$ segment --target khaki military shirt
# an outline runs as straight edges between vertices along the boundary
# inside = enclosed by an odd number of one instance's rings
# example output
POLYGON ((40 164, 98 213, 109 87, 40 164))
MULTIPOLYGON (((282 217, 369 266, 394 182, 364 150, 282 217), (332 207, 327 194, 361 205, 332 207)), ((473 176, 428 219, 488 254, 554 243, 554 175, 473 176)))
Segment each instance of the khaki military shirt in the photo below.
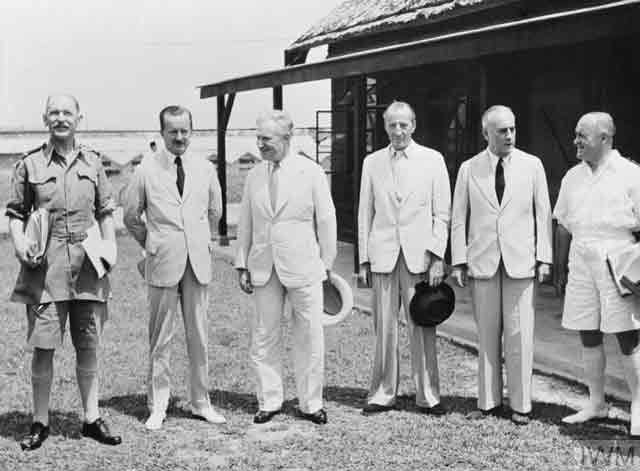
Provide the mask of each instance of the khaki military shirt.
POLYGON ((11 181, 11 193, 6 212, 8 218, 16 218, 26 221, 32 210, 45 206, 50 212, 49 242, 43 263, 34 268, 22 264, 11 299, 12 301, 33 304, 72 300, 83 300, 106 301, 109 293, 109 282, 106 276, 99 280, 81 244, 89 227, 114 211, 115 207, 111 188, 98 153, 83 146, 78 146, 65 159, 55 152, 52 145, 48 144, 41 149, 26 156, 16 164, 11 181))

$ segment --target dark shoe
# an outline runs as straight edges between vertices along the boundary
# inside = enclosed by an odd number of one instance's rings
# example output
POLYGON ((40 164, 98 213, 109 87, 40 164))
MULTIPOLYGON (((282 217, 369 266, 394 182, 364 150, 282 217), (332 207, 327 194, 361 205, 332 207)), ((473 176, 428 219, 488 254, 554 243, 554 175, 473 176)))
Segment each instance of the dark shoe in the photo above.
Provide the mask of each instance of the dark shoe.
POLYGON ((419 406, 418 405, 417 410, 421 413, 434 416, 441 416, 445 414, 447 412, 445 408, 439 403, 431 407, 425 407, 419 406))
POLYGON ((305 413, 299 410, 297 411, 299 416, 304 419, 320 425, 328 423, 327 415, 325 410, 321 408, 317 411, 313 413, 305 413))
POLYGON ((383 405, 372 403, 365 405, 362 410, 362 415, 366 416, 389 411, 393 409, 393 406, 389 405, 383 405))
POLYGON ((528 425, 530 422, 530 415, 527 413, 522 413, 514 411, 512 411, 511 417, 511 421, 516 425, 528 425))
POLYGON ((489 416, 500 418, 503 416, 502 406, 497 406, 487 410, 477 409, 467 414, 466 418, 470 420, 478 420, 483 419, 489 416))
POLYGON ((121 437, 119 436, 112 435, 107 425, 102 418, 98 418, 97 420, 91 423, 84 423, 82 429, 82 435, 86 437, 91 438, 103 444, 110 445, 119 445, 122 441, 121 437))
POLYGON ((255 414, 253 422, 257 424, 260 424, 265 423, 270 421, 273 417, 281 412, 281 408, 276 410, 270 411, 260 410, 255 414))
POLYGON ((49 434, 50 430, 49 426, 46 426, 39 422, 35 422, 31 425, 29 434, 20 444, 22 451, 29 451, 34 450, 40 448, 42 444, 47 438, 49 434))

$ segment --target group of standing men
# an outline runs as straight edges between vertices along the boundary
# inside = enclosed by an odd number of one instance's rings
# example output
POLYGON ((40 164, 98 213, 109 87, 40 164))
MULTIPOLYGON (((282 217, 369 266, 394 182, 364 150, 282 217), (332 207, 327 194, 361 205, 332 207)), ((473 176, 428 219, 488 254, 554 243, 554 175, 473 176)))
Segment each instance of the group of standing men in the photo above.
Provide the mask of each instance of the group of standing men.
MULTIPOLYGON (((515 148, 515 116, 507 106, 492 106, 481 117, 487 148, 460 166, 452 202, 448 174, 442 154, 414 142, 415 114, 409 103, 394 102, 384 112, 384 124, 391 144, 364 159, 358 217, 360 277, 374 289, 373 317, 376 343, 370 390, 362 414, 376 414, 393 408, 399 383, 398 318, 400 305, 408 306, 419 280, 438 287, 446 275, 444 257, 451 226, 452 276, 460 286, 470 285, 479 341, 478 409, 469 416, 502 415, 502 336, 504 344, 511 421, 528 424, 531 404, 535 288, 550 276, 552 259, 551 211, 545 174, 540 159, 515 148)), ((49 96, 43 117, 50 134, 49 142, 24 156, 16 165, 7 212, 12 237, 21 268, 11 300, 27 305, 28 343, 34 350, 32 363, 33 423, 21 447, 29 451, 40 447, 49 434, 48 411, 55 348, 60 345, 68 319, 76 354, 77 378, 84 411, 83 435, 114 446, 122 440, 111 432, 98 411, 97 352, 110 289, 107 277, 98 277, 81 245, 89 228, 97 223, 103 239, 115 246, 114 199, 98 153, 77 143, 74 135, 81 118, 79 103, 72 95, 49 96), (49 210, 49 244, 43 260, 36 260, 24 229, 32 211, 41 207, 49 210)), ((291 151, 293 123, 286 111, 272 110, 257 119, 257 144, 263 160, 248 173, 242 200, 236 262, 241 290, 255 295, 256 313, 249 316, 251 335, 250 359, 257 381, 258 410, 253 422, 266 423, 281 411, 284 397, 280 356, 282 322, 287 300, 292 312, 295 375, 300 417, 318 424, 328 422, 322 396, 324 368, 323 307, 322 282, 328 277, 336 255, 336 213, 322 167, 291 151)), ((208 393, 207 315, 213 234, 223 205, 215 168, 203 157, 188 152, 193 125, 191 113, 183 107, 169 105, 158 115, 164 148, 143 159, 122 195, 125 226, 144 249, 149 315, 148 430, 158 430, 165 420, 170 388, 169 346, 180 304, 186 335, 190 369, 190 399, 193 415, 211 423, 223 423, 226 419, 212 407, 208 393)), ((620 298, 606 269, 606 251, 634 242, 633 231, 640 229, 640 168, 622 158, 611 146, 615 129, 610 115, 590 112, 577 123, 575 143, 582 163, 571 169, 563 180, 555 212, 559 225, 559 284, 567 285, 563 326, 580 331, 590 400, 586 408, 563 420, 572 424, 605 416, 603 331, 616 333, 623 352, 632 396, 631 435, 640 435, 640 394, 639 303, 635 297, 620 298)), ((407 315, 417 410, 441 416, 435 328, 417 326, 407 315)))
MULTIPOLYGON (((451 226, 451 276, 461 288, 470 284, 473 312, 478 332, 478 405, 468 418, 480 419, 486 416, 508 416, 517 426, 530 422, 536 283, 550 280, 552 259, 552 215, 545 172, 540 159, 517 148, 515 115, 507 106, 492 106, 483 113, 481 125, 487 148, 460 165, 451 204, 448 174, 441 154, 415 143, 411 136, 416 127, 415 113, 408 103, 394 101, 383 114, 390 145, 366 157, 363 165, 358 216, 358 240, 361 279, 373 287, 376 347, 371 387, 362 414, 378 413, 393 409, 398 387, 398 316, 401 303, 407 312, 417 281, 424 278, 433 287, 442 281, 449 222, 451 226), (504 348, 509 408, 503 406, 502 360, 504 348)), ((634 233, 640 229, 640 166, 620 156, 613 146, 615 127, 610 114, 592 111, 579 119, 574 142, 580 163, 566 172, 553 215, 558 220, 558 289, 566 290, 562 326, 580 332, 585 379, 589 389, 589 401, 583 409, 563 419, 563 423, 579 423, 608 416, 604 395, 604 359, 603 333, 616 333, 624 357, 625 369, 632 398, 630 436, 640 437, 640 299, 620 296, 607 266, 607 252, 634 244, 634 233)), ((435 328, 417 326, 407 314, 417 409, 425 414, 440 415, 444 413, 439 397, 435 328)))

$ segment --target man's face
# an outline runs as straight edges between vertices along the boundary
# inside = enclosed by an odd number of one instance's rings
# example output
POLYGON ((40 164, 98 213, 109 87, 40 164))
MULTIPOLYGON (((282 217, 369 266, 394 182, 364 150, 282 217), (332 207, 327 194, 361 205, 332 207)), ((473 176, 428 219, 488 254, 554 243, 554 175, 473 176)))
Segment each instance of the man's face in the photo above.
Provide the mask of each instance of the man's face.
POLYGON ((411 111, 406 108, 398 108, 389 112, 388 111, 385 121, 385 129, 388 135, 389 140, 392 146, 396 150, 401 150, 405 148, 409 145, 412 135, 415 129, 415 123, 411 111))
POLYGON ((167 151, 176 156, 180 156, 185 153, 189 145, 192 131, 189 116, 186 112, 178 115, 164 114, 164 128, 161 134, 163 138, 167 151))
POLYGON ((497 110, 490 113, 485 130, 485 138, 492 153, 499 157, 505 157, 509 155, 515 147, 516 139, 515 116, 509 110, 497 110))
POLYGON ((289 145, 289 135, 284 133, 278 124, 272 120, 265 120, 258 123, 256 136, 257 142, 257 146, 263 159, 270 161, 280 161, 287 153, 289 145))
POLYGON ((48 101, 46 109, 43 115, 43 121, 45 125, 49 130, 51 138, 57 140, 68 140, 73 139, 78 125, 82 117, 80 114, 75 101, 71 97, 62 95, 51 97, 48 101))
POLYGON ((602 134, 598 131, 596 122, 592 119, 588 117, 582 117, 576 126, 574 144, 576 147, 576 155, 578 159, 588 162, 597 162, 604 153, 604 140, 602 134))

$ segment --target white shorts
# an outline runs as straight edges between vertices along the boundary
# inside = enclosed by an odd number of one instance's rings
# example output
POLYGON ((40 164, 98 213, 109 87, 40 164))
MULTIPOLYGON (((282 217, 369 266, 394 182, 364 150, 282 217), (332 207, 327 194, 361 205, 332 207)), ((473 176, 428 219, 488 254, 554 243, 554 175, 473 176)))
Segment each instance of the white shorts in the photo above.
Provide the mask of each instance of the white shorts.
POLYGON ((569 257, 569 272, 564 303, 562 322, 562 327, 573 330, 599 330, 606 333, 613 333, 640 329, 640 298, 634 295, 623 297, 619 294, 609 271, 606 260, 607 243, 581 243, 572 242, 569 257))

